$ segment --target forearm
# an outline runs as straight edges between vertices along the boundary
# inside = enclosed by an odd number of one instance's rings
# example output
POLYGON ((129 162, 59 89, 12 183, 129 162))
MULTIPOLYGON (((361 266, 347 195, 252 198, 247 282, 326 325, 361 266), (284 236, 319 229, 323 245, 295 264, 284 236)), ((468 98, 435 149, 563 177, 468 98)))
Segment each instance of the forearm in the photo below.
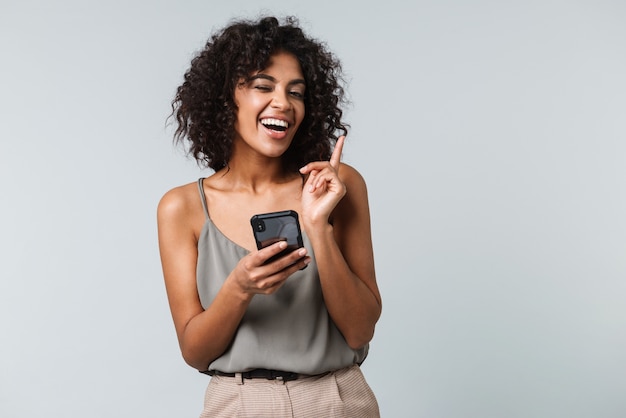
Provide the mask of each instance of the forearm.
POLYGON ((381 313, 381 304, 374 291, 351 269, 338 246, 333 234, 333 227, 327 223, 307 228, 307 233, 312 244, 319 272, 323 295, 329 314, 351 347, 358 348, 369 342, 373 337, 375 325, 381 313))
POLYGON ((207 370, 209 364, 224 353, 231 342, 251 299, 233 291, 226 283, 209 307, 205 310, 192 318, 185 327, 180 344, 183 357, 189 365, 199 370, 207 370))

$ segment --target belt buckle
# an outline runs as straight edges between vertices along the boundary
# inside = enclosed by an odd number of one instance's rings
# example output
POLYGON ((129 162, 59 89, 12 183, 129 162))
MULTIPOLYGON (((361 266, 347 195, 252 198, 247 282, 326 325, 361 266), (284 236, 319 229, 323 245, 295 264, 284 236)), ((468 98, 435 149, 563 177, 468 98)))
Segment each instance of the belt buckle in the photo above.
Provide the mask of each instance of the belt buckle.
POLYGON ((255 369, 250 371, 242 373, 243 378, 250 379, 259 378, 263 378, 269 380, 276 380, 281 382, 294 380, 298 379, 299 375, 297 373, 280 371, 276 370, 260 369, 255 369))

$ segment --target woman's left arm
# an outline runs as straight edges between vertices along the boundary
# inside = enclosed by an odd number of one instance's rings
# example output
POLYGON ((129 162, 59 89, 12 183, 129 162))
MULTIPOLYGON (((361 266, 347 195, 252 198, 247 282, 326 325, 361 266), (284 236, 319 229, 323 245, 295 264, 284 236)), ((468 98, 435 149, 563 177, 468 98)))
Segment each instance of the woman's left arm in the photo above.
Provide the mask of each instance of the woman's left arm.
POLYGON ((370 218, 366 184, 361 175, 354 168, 338 162, 344 138, 340 138, 330 162, 317 162, 309 164, 300 171, 310 175, 303 189, 303 210, 302 223, 311 242, 319 271, 323 295, 330 316, 343 335, 350 347, 357 349, 368 343, 373 337, 375 325, 381 313, 381 298, 376 282, 371 234, 370 218))

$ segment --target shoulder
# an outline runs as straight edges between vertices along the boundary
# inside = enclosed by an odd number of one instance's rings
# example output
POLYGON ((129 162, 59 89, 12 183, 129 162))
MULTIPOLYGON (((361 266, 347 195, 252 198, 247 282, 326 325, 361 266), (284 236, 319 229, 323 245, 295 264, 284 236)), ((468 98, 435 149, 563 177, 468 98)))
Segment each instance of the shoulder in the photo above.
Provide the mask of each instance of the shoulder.
POLYGON ((166 192, 158 203, 157 212, 159 220, 170 219, 174 219, 188 216, 199 209, 201 209, 201 201, 197 182, 191 183, 176 187, 166 192))
POLYGON ((369 211, 368 194, 365 180, 358 170, 347 164, 341 163, 339 167, 338 174, 341 180, 344 184, 346 188, 346 193, 335 209, 334 214, 337 218, 351 221, 360 214, 366 215, 369 211))
POLYGON ((359 171, 353 167, 345 163, 341 163, 339 167, 338 174, 341 180, 345 185, 347 190, 347 194, 364 193, 366 194, 367 189, 365 180, 359 171))

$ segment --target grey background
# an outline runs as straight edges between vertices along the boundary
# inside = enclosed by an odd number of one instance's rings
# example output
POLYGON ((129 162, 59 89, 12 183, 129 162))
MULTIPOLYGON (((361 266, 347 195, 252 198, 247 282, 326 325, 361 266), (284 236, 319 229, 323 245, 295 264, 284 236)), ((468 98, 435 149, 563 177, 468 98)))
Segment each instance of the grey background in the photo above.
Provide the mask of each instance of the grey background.
MULTIPOLYGON (((279 15, 296 14, 307 31, 328 44, 343 60, 353 103, 346 115, 352 126, 343 158, 361 171, 369 185, 378 278, 385 306, 364 370, 386 417, 626 417, 626 193, 626 4, 621 1, 472 1, 297 2, 265 1, 262 9, 279 15)), ((194 53, 201 48, 211 32, 235 16, 255 16, 260 9, 257 1, 1 1, 0 6, 0 260, 0 417, 191 417, 199 415, 207 379, 185 365, 179 353, 163 287, 156 240, 155 207, 167 189, 206 175, 171 144, 172 129, 165 126, 170 101, 194 53)))

